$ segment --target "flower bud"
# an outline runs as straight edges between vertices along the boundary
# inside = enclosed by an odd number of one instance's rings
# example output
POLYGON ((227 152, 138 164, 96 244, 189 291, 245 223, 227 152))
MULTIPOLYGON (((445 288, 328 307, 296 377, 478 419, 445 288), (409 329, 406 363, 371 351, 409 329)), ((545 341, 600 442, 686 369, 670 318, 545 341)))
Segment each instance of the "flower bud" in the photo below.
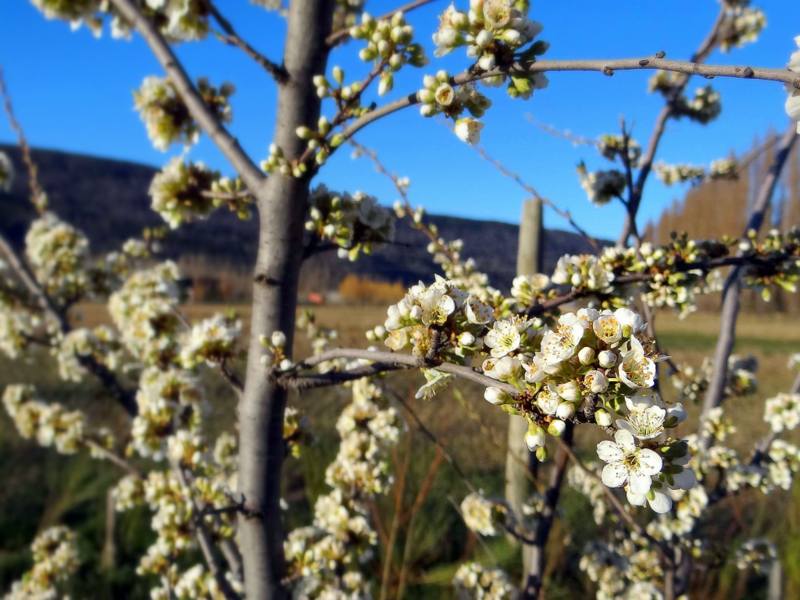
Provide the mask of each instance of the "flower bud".
POLYGON ((472 346, 475 342, 475 337, 472 333, 468 332, 463 332, 458 339, 460 344, 464 346, 472 346))
POLYGON ((606 376, 601 372, 597 370, 592 370, 587 373, 584 378, 584 382, 593 394, 599 394, 606 391, 608 387, 608 382, 606 376))
POLYGON ((498 388, 493 387, 489 387, 485 389, 484 396, 485 400, 494 405, 501 405, 505 403, 509 398, 508 394, 498 388))
POLYGON ((560 397, 570 402, 575 402, 581 398, 580 389, 576 381, 569 381, 557 386, 557 392, 560 397))
POLYGON ((338 65, 333 67, 332 74, 333 77, 336 82, 341 85, 344 79, 344 70, 338 65))
POLYGON ((300 126, 296 128, 296 134, 300 139, 307 140, 311 139, 313 137, 313 133, 310 128, 304 126, 300 126))
POLYGON ((559 404, 556 411, 556 415, 559 419, 566 420, 570 419, 576 413, 575 404, 566 401, 559 404))
POLYGON ((549 434, 555 437, 560 437, 563 433, 566 427, 566 423, 559 419, 554 419, 549 425, 547 430, 549 434))
POLYGON ((598 361, 601 367, 608 368, 612 367, 616 364, 617 360, 616 354, 614 352, 606 350, 599 353, 598 357, 598 361))
POLYGON ((607 411, 603 409, 599 409, 594 412, 594 417, 596 424, 602 427, 607 427, 611 425, 612 421, 611 415, 607 411))
POLYGON ((275 331, 271 334, 271 345, 276 348, 280 347, 284 347, 286 343, 286 338, 285 334, 281 331, 275 331))
POLYGON ((530 451, 533 451, 540 447, 544 446, 546 440, 546 436, 544 431, 539 425, 531 424, 525 436, 525 441, 527 446, 530 451))
POLYGON ((590 347, 584 347, 579 351, 578 356, 579 361, 582 365, 586 366, 591 364, 594 360, 596 356, 596 353, 594 349, 590 347))

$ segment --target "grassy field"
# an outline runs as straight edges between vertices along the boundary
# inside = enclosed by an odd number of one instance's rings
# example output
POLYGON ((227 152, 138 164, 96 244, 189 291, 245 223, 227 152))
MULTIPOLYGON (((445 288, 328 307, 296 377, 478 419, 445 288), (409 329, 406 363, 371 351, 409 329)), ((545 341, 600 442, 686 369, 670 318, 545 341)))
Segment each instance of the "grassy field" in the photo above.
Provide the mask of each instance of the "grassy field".
MULTIPOLYGON (((27 544, 39 528, 62 521, 78 530, 85 563, 73 593, 75 597, 110 598, 145 598, 146 588, 129 567, 149 541, 147 515, 139 511, 120 518, 117 533, 119 567, 101 569, 99 557, 105 534, 105 489, 119 475, 110 466, 79 457, 64 458, 19 440, 5 414, 0 420, 0 544, 0 591, 28 564, 27 544)), ((394 540, 386 597, 437 598, 450 597, 449 582, 458 563, 473 558, 502 566, 515 575, 519 572, 516 550, 501 538, 485 543, 466 531, 451 503, 459 503, 467 489, 440 451, 409 420, 409 428, 392 456, 397 484, 371 508, 385 552, 373 566, 376 580, 380 581, 389 540, 394 540)), ((491 495, 501 495, 506 442, 506 416, 482 400, 482 390, 462 383, 432 402, 411 402, 416 412, 446 447, 473 484, 491 495)), ((764 399, 789 388, 794 376, 787 368, 788 355, 800 350, 800 321, 786 317, 744 315, 739 323, 736 352, 754 354, 759 360, 759 390, 754 396, 734 400, 727 408, 740 427, 731 445, 745 449, 767 429, 761 418, 764 399)), ((773 493, 768 499, 752 493, 723 504, 708 526, 715 539, 731 548, 748 537, 765 534, 779 545, 787 578, 787 597, 800 597, 800 493, 773 493)), ((346 389, 327 389, 308 392, 291 400, 307 417, 316 436, 299 459, 291 459, 287 469, 285 497, 291 506, 285 517, 290 527, 307 524, 314 498, 325 490, 324 471, 336 450, 337 440, 332 424, 349 395, 346 389)), ((582 598, 591 592, 578 585, 576 567, 583 541, 590 538, 594 528, 588 503, 574 492, 566 493, 551 541, 548 598, 582 598)), ((52 371, 49 357, 43 356, 27 364, 0 362, 0 387, 11 382, 35 382, 46 398, 85 409, 93 423, 110 424, 122 432, 125 418, 94 383, 78 385, 60 383, 52 371)), ((716 343, 718 316, 698 313, 680 321, 667 313, 657 317, 661 344, 676 362, 698 366, 716 343)), ((344 307, 326 306, 313 308, 321 325, 338 328, 341 346, 366 346, 363 332, 384 320, 385 308, 373 306, 344 307)), ((719 575, 696 583, 698 598, 762 598, 764 583, 726 566, 719 575)), ((209 373, 210 425, 217 430, 232 423, 235 403, 223 383, 209 373)), ((78 306, 71 315, 75 324, 92 325, 108 320, 103 306, 78 306)), ((422 379, 418 375, 398 374, 387 377, 387 385, 409 399, 422 379)), ((213 305, 186 306, 190 319, 202 318, 221 308, 213 305)), ((591 440, 582 435, 578 451, 588 457, 593 452, 591 440)), ((298 356, 308 352, 304 340, 299 340, 298 356)), ((247 308, 239 313, 247 321, 247 308)))

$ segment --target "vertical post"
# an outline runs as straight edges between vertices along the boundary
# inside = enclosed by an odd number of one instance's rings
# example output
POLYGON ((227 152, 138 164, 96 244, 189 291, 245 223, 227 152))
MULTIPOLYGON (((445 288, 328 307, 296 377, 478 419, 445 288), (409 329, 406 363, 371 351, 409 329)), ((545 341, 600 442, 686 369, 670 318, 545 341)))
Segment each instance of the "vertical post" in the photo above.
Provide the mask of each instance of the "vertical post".
POLYGON ((116 513, 113 489, 108 489, 106 496, 106 508, 105 523, 104 542, 101 555, 101 567, 105 570, 111 570, 116 566, 117 556, 117 551, 115 539, 115 535, 116 513))
POLYGON ((767 596, 768 600, 783 600, 783 575, 781 561, 777 558, 772 563, 768 575, 768 589, 767 596))
MULTIPOLYGON (((522 504, 528 499, 530 487, 528 478, 535 465, 535 457, 528 451, 524 439, 528 427, 524 418, 512 415, 509 417, 508 436, 508 447, 505 470, 505 497, 515 514, 520 515, 522 504)), ((518 236, 517 266, 516 271, 518 275, 530 275, 540 272, 542 268, 543 217, 541 199, 531 199, 524 202, 518 236)), ((523 551, 523 566, 530 564, 526 557, 528 550, 527 546, 523 551)))

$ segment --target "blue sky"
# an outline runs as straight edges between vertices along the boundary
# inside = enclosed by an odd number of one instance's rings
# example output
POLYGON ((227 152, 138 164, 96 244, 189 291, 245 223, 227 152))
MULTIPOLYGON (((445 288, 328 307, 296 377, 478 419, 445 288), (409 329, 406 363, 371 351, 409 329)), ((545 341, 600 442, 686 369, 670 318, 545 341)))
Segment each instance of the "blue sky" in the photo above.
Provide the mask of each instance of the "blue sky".
MULTIPOLYGON (((33 145, 159 165, 182 150, 176 146, 167 155, 153 149, 132 106, 132 93, 145 76, 162 72, 141 39, 113 40, 107 33, 98 41, 85 28, 73 33, 67 23, 46 20, 27 0, 0 1, 0 58, 17 112, 33 145)), ((618 73, 612 78, 593 73, 557 73, 550 75, 550 86, 527 101, 510 100, 501 89, 488 91, 494 105, 486 117, 482 145, 492 154, 567 210, 594 235, 614 237, 622 222, 622 210, 617 206, 598 208, 589 204, 576 181, 575 165, 584 158, 591 168, 609 168, 594 150, 551 137, 530 123, 531 118, 587 137, 617 131, 620 116, 634 126, 634 136, 644 145, 662 102, 646 93, 647 73, 618 73)), ((376 150, 392 171, 411 178, 411 199, 433 212, 516 223, 525 194, 458 139, 437 119, 423 119, 414 108, 396 114, 363 131, 356 139, 376 150)), ((531 16, 545 25, 542 37, 552 43, 547 58, 590 58, 644 56, 663 50, 672 58, 687 58, 709 29, 719 5, 715 0, 628 1, 610 0, 534 1, 531 16)), ((787 122, 783 109, 785 94, 781 84, 718 79, 714 83, 724 99, 722 117, 708 126, 672 121, 658 157, 667 161, 706 163, 733 150, 744 151, 770 128, 782 130, 787 122)), ((236 85, 232 131, 253 156, 264 159, 271 137, 276 93, 274 83, 242 54, 211 39, 206 42, 180 45, 178 52, 193 77, 208 76, 215 84, 227 79, 236 85)), ((709 62, 783 67, 793 48, 793 36, 800 34, 800 4, 794 0, 761 0, 769 22, 758 43, 726 54, 716 53, 709 62)), ((242 0, 218 0, 218 6, 236 25, 241 35, 272 58, 279 58, 285 26, 281 18, 242 0)), ((347 150, 334 157, 318 177, 331 188, 372 193, 389 205, 397 196, 366 159, 352 160, 347 150)), ((406 68, 396 80, 395 91, 382 102, 419 89, 422 75, 442 67, 457 73, 469 64, 461 51, 443 59, 435 59, 424 69, 406 68)), ((408 16, 432 58, 431 34, 446 3, 440 0, 408 16)), ((659 214, 682 190, 665 188, 652 179, 642 210, 642 222, 659 214)), ((352 43, 337 50, 329 63, 343 65, 349 80, 362 76, 366 68, 355 56, 359 45, 352 43)), ((191 156, 228 173, 224 160, 206 139, 192 150, 191 156)), ((367 9, 378 15, 402 2, 370 0, 367 9)), ((0 142, 13 142, 13 135, 4 119, 0 123, 0 142)), ((556 214, 546 213, 547 227, 568 227, 556 214)), ((690 90, 706 82, 697 79, 690 90)))

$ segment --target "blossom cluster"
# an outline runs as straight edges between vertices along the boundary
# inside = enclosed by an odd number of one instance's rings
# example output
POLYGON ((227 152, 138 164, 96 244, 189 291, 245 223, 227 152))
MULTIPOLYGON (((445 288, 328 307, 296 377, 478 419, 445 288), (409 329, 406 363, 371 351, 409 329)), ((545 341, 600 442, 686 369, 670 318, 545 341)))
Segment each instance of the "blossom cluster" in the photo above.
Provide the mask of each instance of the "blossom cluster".
POLYGON ((778 558, 777 549, 773 543, 768 540, 761 538, 747 540, 736 552, 736 565, 738 569, 743 570, 753 568, 756 572, 766 574, 771 566, 778 558))
POLYGON ((48 294, 64 304, 76 300, 90 290, 90 279, 88 271, 89 245, 87 238, 83 233, 60 219, 53 213, 47 212, 32 222, 25 238, 25 252, 37 281, 48 294))
MULTIPOLYGON (((0 352, 13 361, 20 357, 22 352, 27 348, 34 332, 42 320, 36 313, 0 288, 0 352)), ((2 265, 0 265, 0 276, 3 272, 2 265)), ((0 283, 7 283, 1 278, 0 283)))
POLYGON ((677 117, 685 116, 691 120, 695 121, 701 124, 706 124, 712 121, 718 117, 722 110, 720 95, 710 86, 705 86, 695 90, 694 95, 691 99, 686 98, 682 96, 676 101, 675 112, 677 117))
POLYGON ((455 120, 456 124, 456 133, 462 140, 471 143, 478 143, 482 126, 480 122, 475 119, 482 117, 491 104, 488 98, 480 92, 474 84, 470 83, 456 85, 446 70, 440 70, 434 75, 425 75, 423 79, 423 88, 417 92, 417 96, 420 102, 420 115, 427 117, 443 114, 455 120), (465 111, 469 112, 472 117, 460 117, 465 111))
POLYGON ((23 439, 34 439, 43 447, 53 447, 61 454, 75 454, 84 443, 86 427, 85 417, 81 411, 68 411, 62 404, 45 402, 36 396, 36 391, 31 385, 8 385, 3 394, 3 405, 23 439))
POLYGON ((658 583, 663 577, 663 572, 659 564, 657 552, 638 533, 628 537, 617 531, 611 542, 596 541, 588 543, 582 553, 579 567, 597 587, 596 598, 600 600, 607 600, 614 598, 660 600, 662 596, 658 583))
POLYGON ((767 400, 765 404, 765 411, 764 418, 773 432, 778 433, 795 429, 800 423, 800 394, 792 393, 781 393, 776 396, 767 400))
MULTIPOLYGON (((151 20, 168 41, 175 42, 203 39, 209 31, 208 19, 208 6, 201 0, 144 0, 140 7, 144 16, 151 20)), ((83 25, 87 26, 96 37, 102 33, 104 15, 111 15, 111 35, 116 38, 128 38, 131 32, 131 24, 119 13, 108 0, 32 0, 34 5, 49 19, 59 19, 69 21, 73 28, 83 25)))
POLYGON ((637 141, 620 135, 604 134, 597 141, 597 147, 600 154, 608 160, 613 161, 619 159, 632 165, 636 165, 641 155, 641 148, 637 141), (626 157, 626 146, 627 148, 627 160, 626 157))
POLYGON ((410 349, 413 354, 431 361, 444 360, 463 362, 483 356, 482 373, 517 390, 513 394, 500 385, 486 388, 485 397, 491 404, 502 405, 507 412, 524 416, 530 423, 525 442, 542 457, 547 434, 559 436, 578 413, 589 415, 601 427, 615 427, 615 441, 603 441, 598 447, 598 456, 607 463, 602 480, 611 487, 625 486, 630 502, 639 505, 647 503, 658 512, 669 510, 671 503, 667 490, 692 487, 695 475, 686 466, 689 460, 686 444, 669 437, 667 432, 686 417, 681 404, 668 405, 651 391, 655 378, 657 357, 643 333, 644 325, 640 316, 624 307, 613 312, 584 309, 562 315, 550 327, 519 316, 495 319, 493 308, 440 278, 432 286, 414 285, 399 303, 389 308, 384 342, 394 351, 410 349))
POLYGON ((383 402, 381 389, 374 382, 359 380, 352 384, 353 401, 344 410, 337 422, 337 429, 341 437, 339 452, 326 471, 326 482, 332 490, 320 496, 315 503, 313 525, 291 531, 284 546, 291 576, 295 579, 295 593, 304 598, 352 597, 365 597, 369 587, 358 567, 373 557, 378 537, 370 522, 367 501, 386 492, 390 479, 388 471, 388 452, 397 442, 400 431, 397 413, 391 408, 380 408, 383 402))
POLYGON ((53 349, 58 365, 59 375, 63 380, 77 382, 82 381, 87 372, 82 362, 87 357, 115 372, 121 366, 123 358, 123 350, 115 331, 104 324, 91 329, 85 328, 73 329, 62 337, 53 349))
MULTIPOLYGON (((149 76, 144 79, 139 89, 134 92, 134 105, 146 127, 148 135, 155 148, 165 152, 172 143, 182 142, 187 145, 195 144, 199 138, 199 129, 170 79, 153 76, 149 76)), ((197 90, 207 106, 217 118, 223 122, 230 122, 232 115, 229 99, 234 90, 233 86, 227 83, 217 88, 210 84, 207 79, 202 78, 197 81, 197 90)))
POLYGON ((741 47, 756 40, 767 23, 766 16, 762 10, 748 6, 744 3, 738 2, 736 6, 729 7, 727 12, 726 19, 720 29, 720 35, 719 44, 722 51, 726 52, 736 47, 741 47))
MULTIPOLYGON (((476 68, 484 72, 491 72, 497 67, 508 66, 517 59, 534 63, 535 57, 545 53, 549 45, 542 40, 534 41, 543 29, 542 25, 527 16, 528 3, 509 0, 471 0, 469 8, 466 12, 459 10, 452 4, 442 13, 438 30, 434 33, 433 40, 437 47, 436 56, 442 56, 459 47, 465 47, 467 56, 474 60, 476 68)), ((541 73, 516 73, 509 76, 507 91, 511 97, 529 98, 535 90, 547 87, 547 77, 541 73)), ((507 77, 503 73, 497 73, 481 79, 486 85, 501 85, 507 77)))
POLYGON ((217 314, 194 325, 182 342, 180 357, 180 363, 186 369, 191 369, 203 363, 210 365, 221 364, 233 357, 236 344, 241 333, 241 321, 232 314, 217 314))
POLYGON ((680 164, 674 165, 661 162, 654 165, 654 170, 657 176, 665 185, 670 186, 681 183, 697 184, 707 178, 711 180, 736 180, 739 176, 739 165, 736 159, 714 159, 708 169, 700 166, 680 164))
POLYGON ((472 492, 463 499, 460 506, 460 511, 462 518, 469 529, 483 536, 493 536, 497 535, 508 517, 508 509, 503 503, 490 500, 480 493, 472 492))
POLYGON ((214 205, 210 192, 213 184, 218 178, 218 174, 199 162, 194 163, 186 162, 180 155, 170 160, 153 178, 149 190, 152 201, 151 208, 163 218, 172 229, 179 227, 182 223, 206 217, 212 212, 214 205))
POLYGON ((453 578, 453 584, 456 589, 457 597, 463 600, 471 599, 482 600, 509 600, 514 597, 516 591, 509 578, 502 570, 496 568, 490 569, 476 562, 470 562, 460 566, 453 578))
POLYGON ((337 246, 340 257, 355 260, 362 253, 369 254, 375 244, 392 240, 394 233, 394 219, 391 211, 379 205, 375 198, 359 192, 352 194, 334 194, 322 186, 313 193, 310 201, 309 218, 305 225, 306 230, 314 233, 319 239, 331 241, 337 246))
POLYGON ((720 95, 710 86, 704 86, 696 89, 693 97, 689 98, 682 94, 674 99, 670 99, 682 84, 684 76, 673 72, 657 71, 649 80, 648 88, 649 92, 659 92, 666 98, 671 100, 673 108, 673 113, 676 118, 686 117, 701 124, 707 124, 717 118, 721 112, 722 108, 720 95))
POLYGON ((586 168, 585 164, 581 163, 577 168, 580 184, 586 193, 590 202, 598 206, 608 204, 614 197, 620 197, 627 185, 625 175, 620 171, 615 169, 609 170, 601 170, 589 172, 586 168))
POLYGON ((156 367, 149 367, 142 372, 136 396, 138 410, 131 427, 132 447, 139 455, 157 460, 163 460, 166 456, 168 445, 173 435, 187 432, 196 432, 200 424, 200 402, 202 398, 202 391, 197 380, 186 371, 175 369, 162 370, 156 367))
POLYGON ((550 279, 555 285, 568 285, 576 289, 603 291, 609 291, 615 276, 595 255, 585 255, 565 255, 559 258, 554 271, 550 279))
POLYGON ((27 600, 32 598, 43 599, 55 598, 59 597, 59 586, 65 582, 76 573, 80 565, 76 537, 71 530, 63 526, 55 526, 47 529, 38 534, 31 545, 34 565, 19 580, 13 583, 8 594, 3 597, 7 600, 27 600))
MULTIPOLYGON (((678 393, 680 401, 694 404, 701 400, 703 394, 707 388, 713 371, 713 361, 705 357, 699 369, 689 365, 682 365, 678 372, 674 374, 671 380, 678 393)), ((723 397, 742 396, 754 393, 758 385, 756 375, 758 364, 756 359, 752 356, 730 355, 726 371, 727 378, 723 392, 723 397)))
POLYGON ((395 13, 388 19, 376 19, 367 13, 363 13, 360 24, 352 26, 349 33, 353 39, 366 41, 366 46, 359 51, 359 58, 364 62, 374 62, 381 67, 378 92, 381 96, 392 90, 394 82, 394 73, 398 71, 406 64, 418 67, 424 66, 427 62, 422 45, 413 42, 413 28, 406 22, 404 14, 400 11, 395 13))
POLYGON ((119 331, 125 347, 132 355, 148 364, 168 364, 179 352, 177 338, 182 324, 177 312, 179 297, 179 270, 173 261, 167 261, 149 268, 136 271, 125 282, 110 298, 108 305, 112 320, 119 331))

